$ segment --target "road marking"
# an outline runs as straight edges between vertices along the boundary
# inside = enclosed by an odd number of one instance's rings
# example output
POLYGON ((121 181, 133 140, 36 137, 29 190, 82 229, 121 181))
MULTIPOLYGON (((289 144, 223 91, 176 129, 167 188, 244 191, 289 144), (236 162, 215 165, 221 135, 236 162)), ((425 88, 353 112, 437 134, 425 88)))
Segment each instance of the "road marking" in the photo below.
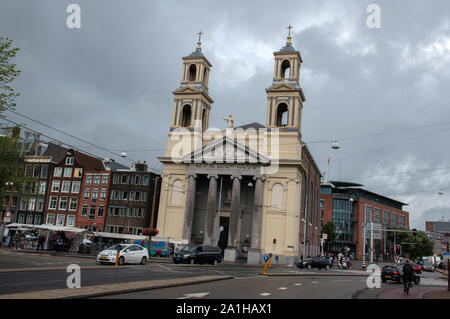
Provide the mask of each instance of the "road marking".
POLYGON ((209 292, 205 292, 207 293, 196 293, 188 294, 184 294, 184 297, 176 298, 177 299, 182 299, 197 298, 201 298, 209 294, 209 292))
POLYGON ((299 283, 294 284, 297 286, 301 286, 303 284, 299 283))
POLYGON ((277 289, 281 290, 286 290, 288 288, 284 287, 281 287, 277 289))
POLYGON ((262 293, 259 295, 264 296, 269 296, 272 294, 270 293, 262 293))
POLYGON ((166 267, 162 265, 157 265, 169 271, 175 272, 179 272, 177 271, 176 271, 167 267, 166 267))
POLYGON ((312 281, 311 283, 312 283, 316 284, 320 282, 316 281, 312 281))

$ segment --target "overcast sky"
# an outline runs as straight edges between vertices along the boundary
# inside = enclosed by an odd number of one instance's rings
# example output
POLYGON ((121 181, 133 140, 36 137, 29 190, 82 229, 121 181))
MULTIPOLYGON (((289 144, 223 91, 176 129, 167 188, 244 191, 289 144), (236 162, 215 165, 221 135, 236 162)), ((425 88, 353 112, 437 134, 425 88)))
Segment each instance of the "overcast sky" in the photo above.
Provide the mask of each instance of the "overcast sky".
MULTIPOLYGON (((266 87, 270 86, 273 73, 273 53, 285 45, 288 24, 293 25, 293 46, 301 53, 303 60, 300 79, 306 98, 303 111, 303 139, 307 142, 319 167, 332 180, 340 179, 364 184, 367 189, 409 203, 404 209, 410 212, 410 227, 425 229, 425 220, 450 219, 450 1, 298 1, 111 1, 53 0, 45 1, 1 0, 0 5, 0 34, 13 40, 14 46, 21 48, 15 60, 22 73, 13 86, 21 95, 17 101, 17 111, 117 153, 126 150, 131 159, 145 161, 156 170, 163 168, 156 158, 164 153, 172 113, 173 97, 171 92, 180 85, 182 58, 194 51, 199 31, 203 32, 202 51, 213 65, 210 76, 209 93, 215 102, 212 107, 210 127, 226 128, 223 118, 232 113, 236 126, 252 122, 266 123, 266 87), (66 8, 73 2, 81 7, 81 29, 68 29, 66 8), (368 4, 377 3, 381 9, 381 28, 367 28, 368 4), (335 138, 340 142, 341 150, 330 149, 330 143, 311 143, 335 138)), ((111 155, 8 112, 8 118, 102 157, 111 155)), ((124 164, 130 164, 125 159, 115 158, 124 164)))

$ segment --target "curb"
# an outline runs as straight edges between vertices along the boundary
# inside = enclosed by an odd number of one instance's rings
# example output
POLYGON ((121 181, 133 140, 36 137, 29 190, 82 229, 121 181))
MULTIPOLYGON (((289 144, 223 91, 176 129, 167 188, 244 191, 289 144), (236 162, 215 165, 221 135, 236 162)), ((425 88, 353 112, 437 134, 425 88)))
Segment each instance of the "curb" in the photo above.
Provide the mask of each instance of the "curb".
POLYGON ((259 273, 258 275, 270 277, 271 276, 318 276, 344 276, 342 277, 349 276, 361 276, 366 277, 370 274, 349 274, 329 273, 275 273, 269 274, 259 273))
POLYGON ((225 280, 234 278, 231 276, 201 276, 203 277, 182 278, 163 280, 156 280, 132 282, 117 284, 101 285, 70 289, 70 288, 39 291, 25 293, 21 293, 0 295, 0 299, 70 299, 91 298, 119 294, 143 291, 164 288, 174 287, 188 285, 225 280))

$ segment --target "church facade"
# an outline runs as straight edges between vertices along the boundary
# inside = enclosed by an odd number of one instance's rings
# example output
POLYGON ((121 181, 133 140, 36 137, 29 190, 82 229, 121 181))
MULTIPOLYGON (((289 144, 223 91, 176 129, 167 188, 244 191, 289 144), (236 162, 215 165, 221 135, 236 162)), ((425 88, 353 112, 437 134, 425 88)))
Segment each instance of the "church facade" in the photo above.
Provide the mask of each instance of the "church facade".
POLYGON ((253 123, 235 128, 232 116, 225 118, 228 127, 223 130, 208 128, 214 100, 209 96, 208 83, 212 65, 202 53, 200 39, 195 51, 183 58, 181 86, 173 92, 174 97, 173 112, 166 153, 158 159, 163 163, 162 185, 157 226, 161 236, 186 240, 190 243, 219 246, 224 252, 224 259, 228 261, 242 261, 251 264, 262 263, 264 254, 278 255, 280 263, 292 264, 301 256, 314 256, 320 254, 320 225, 319 206, 320 172, 302 138, 301 132, 302 112, 305 99, 300 83, 301 54, 293 47, 290 35, 285 46, 275 53, 273 84, 267 89, 266 124, 253 123))

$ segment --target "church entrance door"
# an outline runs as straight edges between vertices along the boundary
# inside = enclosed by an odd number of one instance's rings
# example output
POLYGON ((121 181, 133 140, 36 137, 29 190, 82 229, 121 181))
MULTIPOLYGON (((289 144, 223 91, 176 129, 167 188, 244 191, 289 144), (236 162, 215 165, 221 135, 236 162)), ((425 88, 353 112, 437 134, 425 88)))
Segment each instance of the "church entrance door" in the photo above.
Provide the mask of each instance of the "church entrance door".
POLYGON ((221 249, 223 253, 226 247, 227 249, 228 244, 229 226, 229 217, 220 217, 220 226, 224 227, 223 228, 223 230, 220 234, 218 245, 221 249))

